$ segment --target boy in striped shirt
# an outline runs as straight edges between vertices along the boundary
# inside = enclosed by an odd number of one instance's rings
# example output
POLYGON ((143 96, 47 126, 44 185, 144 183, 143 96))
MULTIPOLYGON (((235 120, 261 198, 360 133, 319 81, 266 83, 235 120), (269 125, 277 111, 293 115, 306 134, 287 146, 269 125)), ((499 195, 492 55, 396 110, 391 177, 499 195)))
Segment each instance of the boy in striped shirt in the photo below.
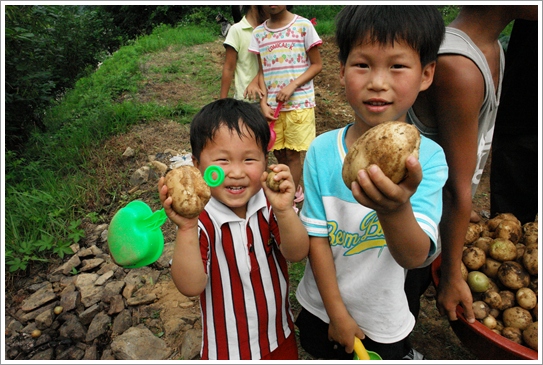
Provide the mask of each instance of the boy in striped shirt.
POLYGON ((225 180, 220 186, 211 188, 211 198, 198 218, 187 219, 174 212, 171 207, 172 199, 168 196, 163 177, 159 182, 160 199, 169 218, 178 226, 171 270, 172 278, 180 292, 187 296, 199 295, 202 318, 202 339, 201 358, 215 360, 298 359, 292 312, 289 302, 289 281, 287 261, 299 261, 306 257, 309 249, 309 239, 306 231, 292 206, 295 190, 291 173, 286 165, 271 165, 278 181, 282 179, 279 192, 273 191, 266 186, 267 148, 270 137, 269 127, 262 113, 247 102, 226 98, 208 104, 195 116, 191 124, 190 137, 194 165, 203 173, 209 165, 219 165, 225 171, 225 180))

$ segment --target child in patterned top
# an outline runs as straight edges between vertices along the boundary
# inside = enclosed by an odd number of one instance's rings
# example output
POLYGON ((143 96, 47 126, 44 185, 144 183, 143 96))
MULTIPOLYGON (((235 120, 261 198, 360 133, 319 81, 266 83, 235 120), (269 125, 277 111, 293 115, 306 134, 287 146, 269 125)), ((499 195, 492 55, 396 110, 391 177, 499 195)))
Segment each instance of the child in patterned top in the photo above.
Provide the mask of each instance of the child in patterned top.
POLYGON ((302 172, 301 151, 307 151, 311 142, 316 137, 315 116, 315 100, 313 79, 322 69, 322 63, 318 47, 322 42, 311 21, 290 12, 292 6, 280 5, 264 6, 270 18, 253 31, 253 37, 249 47, 249 51, 259 55, 261 83, 265 84, 266 92, 261 99, 261 110, 269 121, 275 120, 274 129, 277 137, 272 150, 279 163, 286 164, 290 169, 297 187, 295 202, 303 201, 303 193, 300 184, 302 172), (274 117, 275 109, 281 105, 281 111, 278 117, 274 117))

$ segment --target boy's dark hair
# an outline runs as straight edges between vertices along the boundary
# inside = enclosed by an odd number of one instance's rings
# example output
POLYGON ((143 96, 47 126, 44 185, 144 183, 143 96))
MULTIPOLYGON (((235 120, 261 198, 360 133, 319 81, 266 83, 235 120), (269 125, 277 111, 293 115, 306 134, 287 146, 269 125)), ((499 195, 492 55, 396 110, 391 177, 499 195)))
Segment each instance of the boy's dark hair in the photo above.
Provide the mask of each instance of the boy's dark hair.
POLYGON ((367 5, 369 6, 345 6, 336 17, 336 28, 335 41, 339 48, 339 59, 342 63, 346 62, 352 48, 363 42, 374 42, 384 45, 392 45, 394 41, 405 42, 419 53, 422 67, 437 59, 437 54, 444 36, 445 27, 442 16, 436 6, 415 6, 411 5, 403 6, 367 5))
POLYGON ((230 98, 224 98, 210 103, 203 107, 194 117, 191 123, 190 130, 190 142, 193 156, 199 161, 201 152, 207 143, 213 140, 215 134, 219 128, 223 125, 227 127, 229 131, 236 131, 239 137, 246 136, 247 131, 240 129, 240 120, 254 136, 257 142, 262 148, 265 155, 267 155, 267 148, 270 138, 270 131, 268 123, 261 111, 256 107, 247 102, 230 98))

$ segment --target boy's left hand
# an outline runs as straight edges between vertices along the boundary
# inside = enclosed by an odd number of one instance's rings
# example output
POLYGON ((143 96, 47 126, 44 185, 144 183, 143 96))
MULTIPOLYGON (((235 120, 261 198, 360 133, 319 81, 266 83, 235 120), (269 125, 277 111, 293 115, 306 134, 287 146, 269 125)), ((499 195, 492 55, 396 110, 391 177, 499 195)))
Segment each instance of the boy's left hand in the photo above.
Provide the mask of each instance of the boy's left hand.
POLYGON ((281 211, 285 211, 292 208, 295 191, 294 183, 292 175, 288 166, 283 164, 274 164, 269 166, 269 169, 276 173, 274 180, 278 181, 283 180, 280 184, 279 188, 279 192, 274 191, 268 187, 266 181, 268 174, 266 170, 261 177, 261 183, 265 194, 273 208, 275 212, 281 211))
POLYGON ((358 173, 358 182, 352 182, 351 189, 354 197, 359 203, 376 211, 382 213, 386 213, 393 212, 408 201, 417 189, 422 179, 422 169, 418 159, 411 155, 406 159, 407 177, 398 184, 393 183, 381 170, 378 166, 372 165, 366 170, 360 170, 358 173))

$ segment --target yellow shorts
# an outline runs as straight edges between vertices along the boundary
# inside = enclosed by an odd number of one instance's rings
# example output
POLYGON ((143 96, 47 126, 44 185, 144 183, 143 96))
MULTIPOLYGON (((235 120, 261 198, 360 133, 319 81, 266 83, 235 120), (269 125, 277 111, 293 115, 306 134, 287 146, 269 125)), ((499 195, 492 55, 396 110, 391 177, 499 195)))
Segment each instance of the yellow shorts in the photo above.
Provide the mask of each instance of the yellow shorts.
POLYGON ((280 112, 280 114, 274 125, 274 129, 276 133, 276 140, 272 150, 288 149, 298 151, 307 151, 310 144, 316 136, 315 113, 314 108, 306 108, 308 109, 303 109, 280 112))

